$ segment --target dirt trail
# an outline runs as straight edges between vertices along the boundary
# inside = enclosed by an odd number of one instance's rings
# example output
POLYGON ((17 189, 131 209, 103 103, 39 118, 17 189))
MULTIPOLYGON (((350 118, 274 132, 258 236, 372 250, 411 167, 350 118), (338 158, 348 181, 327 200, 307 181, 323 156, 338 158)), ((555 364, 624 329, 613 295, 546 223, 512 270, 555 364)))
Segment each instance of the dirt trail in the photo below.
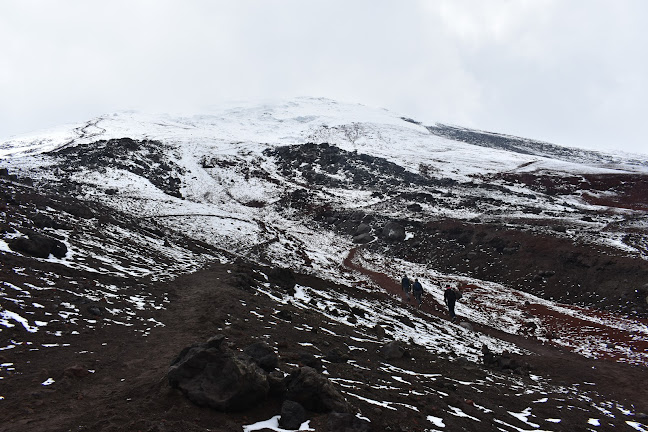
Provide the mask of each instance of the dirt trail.
MULTIPOLYGON (((375 283, 393 296, 401 299, 404 303, 408 303, 412 308, 416 308, 416 303, 412 295, 409 303, 399 282, 394 280, 386 274, 365 268, 353 261, 359 249, 353 247, 342 263, 345 267, 358 272, 369 277, 375 283)), ((445 319, 449 318, 447 309, 429 296, 423 295, 420 310, 445 319)))
MULTIPOLYGON (((532 369, 546 378, 563 383, 567 382, 580 383, 585 382, 596 383, 597 391, 609 394, 621 399, 625 399, 645 404, 648 399, 648 387, 636 384, 640 382, 648 382, 648 368, 644 366, 635 366, 621 362, 615 358, 605 357, 598 359, 586 358, 562 346, 520 334, 511 334, 486 326, 470 323, 476 331, 514 343, 535 355, 525 357, 532 369)), ((364 268, 354 260, 360 248, 352 248, 343 262, 344 266, 365 275, 392 296, 399 298, 406 302, 400 283, 382 273, 364 268)), ((447 320, 448 316, 445 308, 428 296, 423 298, 422 311, 447 320)), ((573 317, 555 312, 543 316, 551 328, 559 323, 575 322, 573 317)), ((627 341, 627 331, 608 327, 607 331, 611 333, 611 340, 627 341)), ((648 341, 634 340, 634 344, 630 349, 647 351, 648 341)), ((413 299, 411 305, 415 308, 413 299)))
MULTIPOLYGON (((543 326, 551 334, 564 338, 575 338, 594 337, 604 335, 609 344, 622 344, 628 352, 641 353, 648 352, 648 340, 642 339, 631 330, 611 326, 604 324, 621 317, 615 314, 575 306, 563 305, 565 309, 573 310, 584 316, 591 317, 593 320, 587 320, 537 304, 526 304, 522 306, 523 311, 531 316, 540 318, 543 326), (602 323, 596 322, 603 319, 602 323)), ((408 302, 399 283, 383 273, 368 269, 354 261, 359 251, 357 247, 351 250, 343 262, 344 266, 367 276, 375 283, 393 296, 401 298, 403 302, 408 302)), ((611 352, 605 347, 598 347, 593 345, 590 349, 600 358, 606 358, 611 360, 637 364, 637 356, 624 355, 624 350, 611 352)), ((490 334, 497 334, 499 338, 518 341, 520 345, 528 345, 528 339, 533 335, 512 335, 493 328, 472 323, 473 327, 482 332, 490 334)), ((420 310, 448 320, 448 313, 446 308, 429 296, 424 296, 420 310)), ((463 285, 461 290, 468 292, 473 288, 479 288, 473 285, 463 285)), ((648 327, 648 319, 636 319, 636 322, 648 327)), ((563 350, 563 346, 549 342, 550 345, 563 350)), ((533 345, 537 346, 540 342, 533 337, 533 345)), ((413 297, 409 304, 415 308, 415 302, 413 297)), ((479 303, 481 308, 488 308, 488 305, 479 303)), ((568 342, 566 346, 573 346, 568 342)), ((537 348, 530 351, 536 352, 537 348)))

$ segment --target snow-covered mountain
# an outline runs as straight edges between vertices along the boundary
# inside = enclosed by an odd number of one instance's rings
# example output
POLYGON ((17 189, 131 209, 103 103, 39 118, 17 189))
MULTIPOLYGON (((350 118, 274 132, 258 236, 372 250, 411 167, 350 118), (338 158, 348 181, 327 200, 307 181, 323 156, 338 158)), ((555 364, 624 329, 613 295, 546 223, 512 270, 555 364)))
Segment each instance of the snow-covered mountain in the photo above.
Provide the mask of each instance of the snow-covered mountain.
MULTIPOLYGON (((413 430, 564 430, 595 430, 597 424, 647 431, 641 390, 615 392, 604 378, 598 386, 583 382, 555 383, 547 371, 484 366, 485 352, 544 359, 546 368, 559 352, 576 353, 574 364, 616 368, 612 373, 645 376, 648 363, 648 162, 643 155, 604 154, 492 133, 442 125, 428 126, 388 111, 308 97, 278 104, 237 106, 189 116, 118 113, 34 135, 13 138, 0 143, 1 211, 0 382, 18 393, 0 390, 0 405, 20 404, 25 375, 54 390, 61 379, 32 368, 53 352, 74 351, 69 361, 88 352, 86 335, 123 331, 144 339, 171 332, 173 305, 182 304, 183 289, 173 284, 217 267, 234 277, 233 282, 214 282, 213 292, 228 292, 224 285, 242 286, 263 305, 255 309, 248 300, 236 304, 236 312, 259 322, 258 327, 239 332, 232 316, 203 329, 220 330, 234 341, 258 338, 273 339, 281 355, 279 324, 269 308, 306 317, 293 341, 323 359, 323 347, 308 338, 316 322, 351 353, 351 370, 324 369, 373 430, 389 430, 396 423, 413 430), (473 390, 474 397, 462 399, 434 386, 440 377, 419 363, 414 366, 382 359, 375 367, 365 364, 388 339, 410 345, 408 359, 442 357, 440 370, 487 370, 485 376, 451 384, 473 390), (422 309, 402 299, 399 285, 403 273, 418 278, 426 290, 422 309), (443 303, 443 285, 461 288, 458 324, 449 323, 443 303), (287 291, 272 276, 283 271, 295 275, 296 285, 287 291), (415 423, 385 418, 391 410, 416 413, 415 423), (531 407, 507 408, 517 394, 525 394, 531 407), (490 400, 497 385, 509 389, 502 401, 490 400), (407 376, 422 376, 417 388, 407 376), (367 382, 354 375, 366 369, 367 382)), ((284 372, 296 362, 284 355, 284 372)), ((14 427, 18 431, 17 416, 6 416, 14 427)))

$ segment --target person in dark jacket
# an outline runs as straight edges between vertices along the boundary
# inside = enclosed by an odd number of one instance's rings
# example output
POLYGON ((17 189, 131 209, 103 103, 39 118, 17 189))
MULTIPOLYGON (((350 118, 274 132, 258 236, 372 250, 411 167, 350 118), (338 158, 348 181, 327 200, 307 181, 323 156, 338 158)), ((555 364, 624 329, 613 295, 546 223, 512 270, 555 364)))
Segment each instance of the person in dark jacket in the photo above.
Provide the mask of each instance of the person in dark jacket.
POLYGON ((405 292, 406 298, 409 303, 410 299, 410 294, 412 286, 410 279, 406 275, 402 278, 402 282, 401 280, 403 291, 405 292))
POLYGON ((418 303, 419 308, 420 307, 422 303, 421 297, 423 292, 423 289, 421 283, 417 280, 419 279, 415 278, 415 281, 412 287, 412 292, 413 290, 414 297, 418 303))
POLYGON ((455 291, 449 286, 451 285, 447 285, 444 294, 444 300, 448 308, 452 323, 456 320, 456 315, 454 310, 456 301, 457 300, 455 291))

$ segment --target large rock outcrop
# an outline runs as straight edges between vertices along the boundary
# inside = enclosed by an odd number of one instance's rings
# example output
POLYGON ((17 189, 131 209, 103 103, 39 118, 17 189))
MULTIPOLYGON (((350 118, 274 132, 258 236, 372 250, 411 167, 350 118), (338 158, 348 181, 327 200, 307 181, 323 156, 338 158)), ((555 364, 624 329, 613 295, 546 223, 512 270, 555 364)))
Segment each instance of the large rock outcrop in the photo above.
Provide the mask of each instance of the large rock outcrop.
POLYGON ((41 258, 48 258, 50 254, 57 258, 62 258, 66 256, 68 250, 66 245, 60 241, 51 237, 35 233, 30 233, 28 237, 19 237, 14 239, 9 242, 9 246, 12 250, 36 257, 41 258))
POLYGON ((181 390, 189 400, 200 406, 207 406, 222 411, 239 411, 247 409, 264 399, 269 391, 269 385, 267 377, 263 370, 247 354, 238 354, 227 348, 224 343, 224 336, 219 335, 212 338, 207 342, 185 348, 173 362, 168 372, 168 377, 170 385, 181 390))
POLYGON ((299 403, 309 411, 321 413, 335 412, 348 413, 353 412, 353 407, 346 401, 342 395, 327 378, 321 375, 314 369, 310 367, 304 366, 291 373, 286 379, 287 383, 287 390, 285 398, 299 403))
POLYGON ((383 231, 383 235, 387 240, 392 241, 403 241, 406 236, 406 232, 404 227, 396 222, 391 221, 384 225, 383 231))

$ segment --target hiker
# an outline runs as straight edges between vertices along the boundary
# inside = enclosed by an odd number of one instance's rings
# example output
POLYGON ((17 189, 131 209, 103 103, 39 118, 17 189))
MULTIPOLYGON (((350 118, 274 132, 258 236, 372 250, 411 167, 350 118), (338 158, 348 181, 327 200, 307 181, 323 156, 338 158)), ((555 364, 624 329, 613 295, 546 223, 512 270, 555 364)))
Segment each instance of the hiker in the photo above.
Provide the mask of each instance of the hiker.
POLYGON ((444 294, 444 300, 448 308, 451 319, 451 322, 455 322, 456 318, 456 315, 454 310, 457 297, 455 290, 450 287, 450 285, 446 285, 446 288, 444 294))
POLYGON ((412 289, 414 296, 414 297, 417 301, 419 306, 420 307, 422 303, 421 297, 423 292, 423 289, 421 284, 416 277, 413 285, 412 289))
POLYGON ((412 287, 410 279, 405 274, 401 281, 403 290, 405 292, 407 301, 409 302, 410 301, 410 297, 411 287, 412 287))

